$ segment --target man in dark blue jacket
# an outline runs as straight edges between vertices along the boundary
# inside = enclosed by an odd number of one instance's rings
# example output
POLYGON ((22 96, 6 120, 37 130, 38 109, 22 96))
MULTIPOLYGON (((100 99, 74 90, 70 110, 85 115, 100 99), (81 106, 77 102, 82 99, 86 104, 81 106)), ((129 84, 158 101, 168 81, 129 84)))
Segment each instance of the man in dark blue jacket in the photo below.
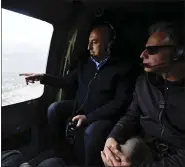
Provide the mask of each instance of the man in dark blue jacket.
POLYGON ((139 57, 143 59, 143 66, 146 73, 140 76, 137 80, 134 94, 134 98, 126 113, 115 126, 107 139, 104 149, 101 153, 102 158, 106 166, 140 167, 181 167, 185 166, 185 62, 184 51, 183 34, 172 24, 161 23, 154 25, 151 29, 152 31, 146 44, 146 48, 139 57))
POLYGON ((88 59, 80 62, 76 70, 73 71, 66 76, 61 78, 52 76, 45 74, 33 74, 26 77, 27 82, 38 80, 43 84, 63 88, 68 87, 72 83, 76 83, 78 87, 75 100, 56 102, 51 105, 48 110, 48 116, 49 124, 54 134, 59 134, 62 139, 65 131, 65 121, 71 117, 72 121, 76 121, 77 126, 74 144, 75 150, 78 150, 76 156, 78 160, 80 155, 79 150, 83 150, 83 145, 78 142, 79 140, 83 140, 78 138, 78 134, 83 130, 84 145, 85 147, 85 164, 90 166, 93 165, 102 165, 101 157, 99 153, 102 148, 103 150, 104 143, 114 124, 120 117, 122 113, 122 110, 127 108, 132 98, 132 91, 135 84, 135 81, 138 75, 138 68, 133 68, 129 63, 121 61, 117 58, 111 56, 110 50, 112 43, 115 38, 115 31, 110 24, 102 24, 93 28, 90 34, 88 48, 90 55, 88 59))

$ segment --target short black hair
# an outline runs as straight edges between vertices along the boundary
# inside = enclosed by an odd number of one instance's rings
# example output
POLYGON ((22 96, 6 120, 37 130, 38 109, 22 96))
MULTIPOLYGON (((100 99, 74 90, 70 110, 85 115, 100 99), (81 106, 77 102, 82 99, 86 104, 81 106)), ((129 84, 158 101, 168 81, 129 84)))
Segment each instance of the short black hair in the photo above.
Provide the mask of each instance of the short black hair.
POLYGON ((110 23, 106 22, 102 22, 100 23, 94 23, 92 26, 91 30, 100 28, 105 29, 107 29, 110 36, 109 37, 109 41, 111 41, 115 39, 116 37, 116 33, 114 28, 110 23))
POLYGON ((177 24, 170 22, 159 22, 157 23, 152 25, 149 29, 149 35, 150 35, 156 32, 164 32, 168 34, 168 36, 169 40, 173 41, 177 45, 184 45, 184 40, 183 25, 180 26, 180 25, 176 23, 177 24))

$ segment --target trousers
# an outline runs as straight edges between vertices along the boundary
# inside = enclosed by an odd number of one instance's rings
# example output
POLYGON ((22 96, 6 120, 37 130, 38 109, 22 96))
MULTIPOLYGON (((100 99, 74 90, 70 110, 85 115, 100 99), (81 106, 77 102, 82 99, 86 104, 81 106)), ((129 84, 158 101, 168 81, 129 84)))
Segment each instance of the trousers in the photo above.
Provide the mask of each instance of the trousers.
MULTIPOLYGON (((73 150, 74 159, 77 161, 78 165, 97 166, 95 165, 100 166, 103 164, 101 158, 100 151, 103 150, 106 139, 108 135, 115 124, 116 123, 110 120, 98 120, 86 126, 81 128, 76 135, 76 138, 74 143, 73 150)), ((66 122, 70 117, 72 114, 74 107, 74 101, 62 101, 60 102, 56 102, 50 105, 48 109, 48 121, 51 132, 55 138, 53 141, 56 144, 58 140, 59 142, 64 141, 65 135, 65 128, 66 122)))

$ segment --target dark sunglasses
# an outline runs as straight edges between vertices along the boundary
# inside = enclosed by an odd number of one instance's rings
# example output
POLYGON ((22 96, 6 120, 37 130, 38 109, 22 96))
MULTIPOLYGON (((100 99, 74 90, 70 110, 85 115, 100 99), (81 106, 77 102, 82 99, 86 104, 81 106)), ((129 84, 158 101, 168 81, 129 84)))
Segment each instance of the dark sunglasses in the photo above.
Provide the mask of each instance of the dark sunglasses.
POLYGON ((162 45, 158 46, 148 46, 145 48, 147 51, 149 55, 153 55, 158 53, 160 49, 167 48, 176 48, 176 46, 174 45, 162 45))

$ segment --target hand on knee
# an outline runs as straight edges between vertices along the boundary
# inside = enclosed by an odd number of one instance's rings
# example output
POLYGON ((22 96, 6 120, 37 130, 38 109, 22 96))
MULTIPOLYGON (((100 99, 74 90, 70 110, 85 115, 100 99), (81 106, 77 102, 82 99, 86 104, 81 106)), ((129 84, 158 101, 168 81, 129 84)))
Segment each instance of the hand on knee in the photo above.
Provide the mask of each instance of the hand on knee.
POLYGON ((152 162, 152 154, 149 148, 145 143, 143 140, 138 137, 134 138, 132 138, 128 140, 127 141, 124 145, 120 145, 121 151, 125 156, 127 160, 128 159, 132 164, 134 164, 148 163, 152 162))

